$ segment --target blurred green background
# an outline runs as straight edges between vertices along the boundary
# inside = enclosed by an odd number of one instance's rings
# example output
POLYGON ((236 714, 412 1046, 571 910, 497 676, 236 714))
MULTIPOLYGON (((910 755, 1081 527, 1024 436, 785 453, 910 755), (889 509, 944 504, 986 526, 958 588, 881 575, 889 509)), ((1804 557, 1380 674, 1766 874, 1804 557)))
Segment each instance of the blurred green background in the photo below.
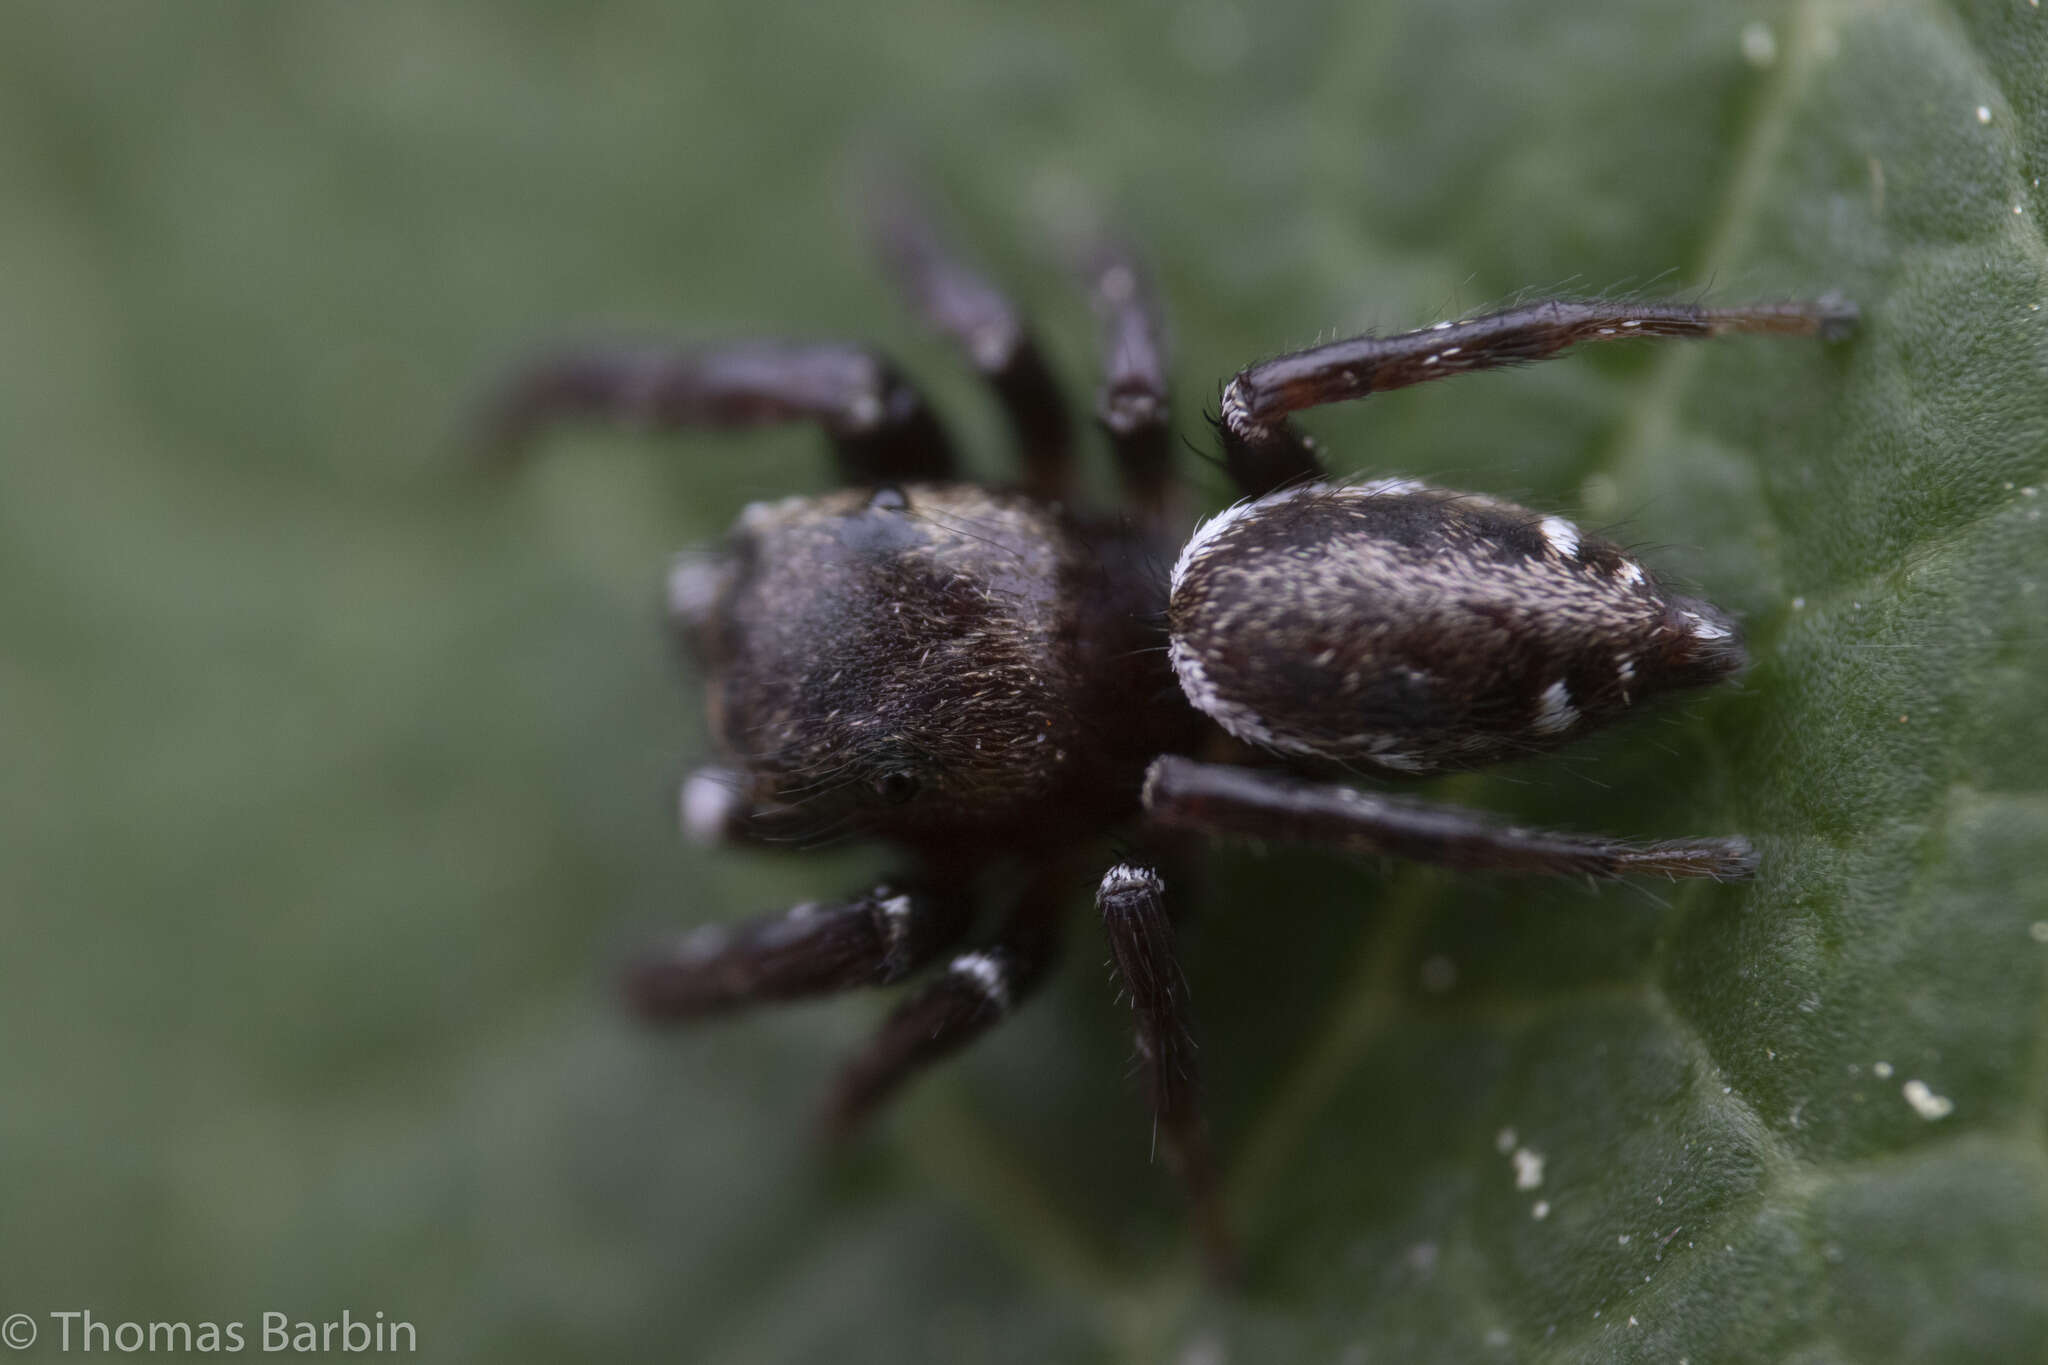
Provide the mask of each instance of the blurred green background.
MULTIPOLYGON (((49 0, 0 16, 0 1024, 0 1309, 37 1318, 87 1308, 102 1320, 396 1317, 415 1323, 426 1358, 800 1360, 2024 1359, 2048 1338, 2048 1068, 2042 1060, 2044 594, 2036 486, 2048 468, 2040 317, 2047 46, 2030 5, 1070 4, 73 4, 49 0), (922 157, 983 259, 1035 313, 1077 393, 1093 382, 1087 311, 1045 248, 1047 218, 1094 204, 1148 247, 1172 315, 1183 434, 1205 452, 1216 381, 1249 360, 1337 331, 1422 324, 1528 289, 1698 288, 1722 298, 1844 290, 1871 320, 1852 346, 1629 350, 1389 397, 1313 420, 1341 468, 1417 473, 1582 514, 1745 615, 1760 659, 1751 681, 1543 764, 1434 789, 1549 823, 1647 836, 1749 830, 1768 857, 1754 888, 1531 887, 1302 856, 1222 855, 1189 947, 1210 1092, 1252 1273, 1236 1299, 1202 1289, 1130 1075, 1128 1033, 1086 937, 1057 987, 838 1163, 809 1150, 805 1125, 824 1079, 885 1005, 853 998, 661 1038, 631 1029, 608 994, 606 964, 649 933, 845 890, 881 866, 861 851, 782 861, 681 847, 667 814, 672 784, 699 751, 698 697, 658 630, 667 554, 717 535, 745 500, 824 485, 818 442, 803 431, 660 442, 576 433, 510 485, 464 477, 453 440, 476 383, 535 339, 591 331, 873 336, 911 365, 993 476, 1007 456, 990 404, 874 280, 844 208, 848 153, 877 137, 922 157), (1534 1195, 1495 1146, 1504 1129, 1547 1159, 1534 1195), (1923 1074, 1956 1113, 1924 1121, 1897 1088, 1923 1074)), ((1187 478, 1212 507, 1226 490, 1192 455, 1187 478)))

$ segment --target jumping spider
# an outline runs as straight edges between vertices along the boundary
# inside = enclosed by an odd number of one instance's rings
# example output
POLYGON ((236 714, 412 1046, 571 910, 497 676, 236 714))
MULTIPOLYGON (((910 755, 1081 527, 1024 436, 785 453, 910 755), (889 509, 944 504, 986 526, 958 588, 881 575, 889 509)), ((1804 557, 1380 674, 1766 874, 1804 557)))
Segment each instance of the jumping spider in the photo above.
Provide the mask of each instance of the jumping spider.
POLYGON ((1218 426, 1224 465, 1243 499, 1185 535, 1171 461, 1166 371, 1158 315, 1131 259, 1106 244, 1081 253, 1107 339, 1098 407, 1129 507, 1121 516, 1084 509, 1074 492, 1070 409, 1029 329, 998 290, 951 255, 909 199, 894 196, 876 213, 876 237, 892 277, 925 322, 958 344, 997 396, 1022 451, 1022 483, 1000 489, 959 481, 949 437, 919 391, 876 351, 854 344, 768 341, 712 348, 571 349, 513 373, 489 409, 488 444, 511 451, 564 415, 619 419, 659 428, 727 428, 808 419, 831 438, 842 490, 749 505, 717 552, 682 556, 669 578, 669 616, 708 681, 710 732, 725 757, 683 784, 681 822, 694 837, 773 846, 847 835, 886 842, 905 860, 901 879, 845 899, 690 935, 630 965, 628 995, 650 1020, 688 1020, 751 1004, 900 981, 945 959, 845 1067, 824 1111, 828 1133, 847 1134, 918 1069, 964 1046, 1026 1000, 1053 963, 1082 852, 1117 830, 1150 853, 1101 874, 1095 900, 1134 1020, 1160 1150, 1187 1191, 1212 1266, 1231 1258, 1200 1108, 1186 994, 1156 858, 1164 831, 1305 844, 1503 872, 1733 879, 1752 873, 1756 857, 1740 837, 1638 843, 1514 827, 1456 807, 1370 793, 1329 779, 1356 773, 1424 775, 1522 756, 1579 738, 1661 693, 1727 680, 1746 663, 1735 624, 1711 604, 1670 592, 1633 556, 1562 518, 1403 479, 1335 483, 1292 413, 1407 385, 1544 359, 1580 341, 1751 332, 1839 337, 1854 325, 1854 307, 1835 299, 1714 309, 1679 303, 1546 300, 1390 337, 1357 336, 1251 365, 1222 388, 1218 426), (961 952, 954 945, 987 914, 994 930, 961 952))

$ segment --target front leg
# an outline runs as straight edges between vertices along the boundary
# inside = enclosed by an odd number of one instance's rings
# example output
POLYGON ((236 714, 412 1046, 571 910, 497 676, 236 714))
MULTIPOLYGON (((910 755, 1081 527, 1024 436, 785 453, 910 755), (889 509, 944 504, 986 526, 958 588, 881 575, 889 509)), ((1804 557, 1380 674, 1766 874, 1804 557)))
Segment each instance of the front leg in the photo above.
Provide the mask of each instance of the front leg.
POLYGON ((1561 833, 1515 826, 1460 807, 1394 797, 1235 766, 1207 764, 1172 756, 1157 759, 1148 771, 1143 798, 1148 818, 1157 825, 1221 837, 1326 847, 1356 854, 1398 856, 1460 869, 1609 878, 1638 874, 1726 881, 1751 877, 1758 861, 1749 843, 1738 837, 1638 843, 1604 836, 1561 833))
POLYGON ((1219 418, 1227 466, 1245 494, 1256 497, 1287 485, 1324 477, 1313 443, 1291 426, 1290 414, 1459 374, 1529 363, 1550 357, 1577 343, 1650 337, 1705 338, 1738 331, 1840 339, 1854 327, 1858 314, 1853 304, 1832 295, 1818 300, 1708 308, 1684 303, 1548 300, 1392 336, 1362 335, 1275 357, 1242 370, 1223 390, 1219 418))

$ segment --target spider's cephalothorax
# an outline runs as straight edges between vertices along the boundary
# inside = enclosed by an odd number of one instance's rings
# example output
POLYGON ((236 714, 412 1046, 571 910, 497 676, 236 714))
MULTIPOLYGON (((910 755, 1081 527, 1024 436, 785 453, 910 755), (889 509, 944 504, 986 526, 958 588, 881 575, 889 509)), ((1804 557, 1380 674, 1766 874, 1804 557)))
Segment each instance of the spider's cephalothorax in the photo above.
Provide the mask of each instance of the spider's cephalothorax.
MULTIPOLYGON (((722 547, 683 556, 670 577, 670 616, 707 678, 711 737, 722 758, 684 783, 682 821, 696 836, 770 845, 867 836, 901 851, 902 878, 840 901, 696 933, 632 965, 627 987, 646 1015, 667 1020, 911 976, 978 931, 986 940, 949 958, 847 1066, 826 1110, 829 1131, 847 1132, 917 1068, 969 1042, 1023 1000, 1052 962, 1079 862, 1110 833, 1150 850, 1169 832, 1311 844, 1486 869, 1554 874, 1746 877, 1755 860, 1738 837, 1644 843, 1507 826, 1471 812, 1330 781, 1352 773, 1418 774, 1489 763, 1572 741, 1659 694, 1727 679, 1745 662, 1734 623, 1708 603, 1668 592, 1634 557, 1559 517, 1403 480, 1333 484, 1291 413, 1431 379, 1541 359, 1579 341, 1750 332, 1842 336, 1856 314, 1840 300, 1709 309, 1686 304, 1550 301, 1400 335, 1342 340, 1251 366, 1225 387, 1219 413, 1225 464, 1244 499, 1188 534, 1172 475, 1163 348, 1155 313, 1133 263, 1107 245, 1080 253, 1109 340, 1099 409, 1129 505, 1120 518, 1075 511, 1068 408, 1028 330, 1000 293, 944 250, 923 219, 897 196, 875 218, 884 258, 916 309, 982 370, 1019 438, 1025 477, 1008 491, 958 481, 948 436, 917 391, 874 352, 851 344, 763 342, 713 348, 580 349, 548 356, 515 374, 491 411, 490 444, 504 449, 571 412, 682 428, 814 420, 835 443, 843 490, 749 506, 722 547)), ((1232 1260, 1200 1113, 1183 980, 1157 871, 1123 860, 1101 875, 1095 899, 1129 1001, 1161 1151, 1187 1188, 1213 1266, 1232 1260)))
POLYGON ((670 600, 710 686, 712 733, 732 766, 692 786, 698 832, 764 840, 809 839, 848 831, 923 845, 1062 846, 1134 813, 1143 771, 1154 756, 1190 743, 1195 717, 1171 697, 1171 674, 1155 644, 1160 600, 1138 536, 1120 523, 1080 519, 1030 496, 962 484, 909 483, 749 506, 720 554, 683 562, 670 600))

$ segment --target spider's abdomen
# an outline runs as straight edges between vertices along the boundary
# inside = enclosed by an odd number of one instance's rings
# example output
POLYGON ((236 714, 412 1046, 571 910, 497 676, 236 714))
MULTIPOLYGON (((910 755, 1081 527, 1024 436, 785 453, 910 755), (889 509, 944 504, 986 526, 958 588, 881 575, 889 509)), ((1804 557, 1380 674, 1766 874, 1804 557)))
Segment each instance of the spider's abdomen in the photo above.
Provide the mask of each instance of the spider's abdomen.
POLYGON ((1668 593, 1623 550, 1566 522, 1497 500, 1397 480, 1353 486, 1305 485, 1231 508, 1199 528, 1174 567, 1169 618, 1173 664, 1189 700, 1237 737, 1282 753, 1419 773, 1486 763, 1555 745, 1611 721, 1647 695, 1725 680, 1746 662, 1734 625, 1710 604, 1668 593))

